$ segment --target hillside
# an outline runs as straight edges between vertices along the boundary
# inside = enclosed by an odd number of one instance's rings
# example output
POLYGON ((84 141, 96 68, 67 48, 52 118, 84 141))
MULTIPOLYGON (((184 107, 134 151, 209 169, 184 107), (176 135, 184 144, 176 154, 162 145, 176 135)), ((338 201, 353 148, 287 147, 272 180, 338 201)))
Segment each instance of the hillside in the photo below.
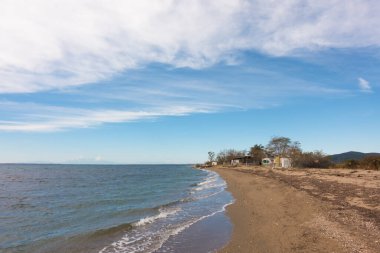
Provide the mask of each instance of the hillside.
POLYGON ((348 160, 359 160, 367 156, 378 155, 380 156, 380 153, 365 153, 353 151, 349 151, 344 153, 331 155, 329 156, 332 162, 337 163, 341 163, 348 160))

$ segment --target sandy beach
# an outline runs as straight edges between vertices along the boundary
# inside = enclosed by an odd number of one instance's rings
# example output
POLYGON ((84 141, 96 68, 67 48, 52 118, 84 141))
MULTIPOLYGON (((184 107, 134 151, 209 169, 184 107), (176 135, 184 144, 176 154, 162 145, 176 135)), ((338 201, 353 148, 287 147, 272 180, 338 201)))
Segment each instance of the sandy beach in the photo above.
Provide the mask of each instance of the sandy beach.
POLYGON ((227 213, 233 224, 233 233, 230 241, 219 253, 253 252, 380 252, 380 171, 352 170, 341 169, 337 170, 319 170, 315 169, 299 170, 282 170, 253 167, 222 167, 218 166, 211 169, 217 172, 226 180, 229 190, 235 198, 235 203, 227 207, 227 213))

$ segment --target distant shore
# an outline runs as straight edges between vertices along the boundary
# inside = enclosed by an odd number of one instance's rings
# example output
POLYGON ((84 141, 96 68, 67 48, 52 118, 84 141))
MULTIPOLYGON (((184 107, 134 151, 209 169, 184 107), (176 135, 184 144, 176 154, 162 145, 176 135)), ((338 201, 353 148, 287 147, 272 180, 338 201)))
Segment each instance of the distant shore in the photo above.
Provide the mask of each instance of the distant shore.
POLYGON ((374 171, 337 169, 331 170, 319 170, 315 169, 299 170, 291 170, 269 169, 258 167, 229 167, 218 166, 207 169, 215 171, 221 175, 227 183, 228 189, 233 195, 235 199, 235 203, 227 207, 227 213, 234 225, 231 241, 218 252, 222 253, 245 252, 374 252, 380 252, 380 171, 374 171))

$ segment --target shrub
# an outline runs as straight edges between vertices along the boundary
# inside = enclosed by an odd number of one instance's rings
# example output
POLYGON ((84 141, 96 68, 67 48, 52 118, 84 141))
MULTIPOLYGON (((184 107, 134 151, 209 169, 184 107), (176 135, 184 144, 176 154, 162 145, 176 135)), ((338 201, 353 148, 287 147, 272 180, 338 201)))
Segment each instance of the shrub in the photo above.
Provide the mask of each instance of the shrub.
POLYGON ((316 151, 314 152, 305 152, 300 155, 294 162, 295 166, 303 168, 326 168, 330 167, 331 163, 330 159, 321 151, 316 151))
POLYGON ((380 170, 380 156, 370 156, 363 158, 360 162, 360 164, 363 169, 372 170, 380 170))
POLYGON ((348 160, 344 162, 344 166, 342 167, 350 169, 355 169, 359 167, 360 166, 360 162, 357 160, 355 160, 351 159, 353 160, 348 160))

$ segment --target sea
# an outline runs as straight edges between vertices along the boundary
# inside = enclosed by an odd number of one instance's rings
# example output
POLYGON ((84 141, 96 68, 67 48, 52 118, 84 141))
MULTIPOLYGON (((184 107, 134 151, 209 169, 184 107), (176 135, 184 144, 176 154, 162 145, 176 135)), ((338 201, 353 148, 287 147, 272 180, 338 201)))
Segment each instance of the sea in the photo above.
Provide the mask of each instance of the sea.
POLYGON ((224 210, 234 199, 226 189, 226 183, 217 173, 207 170, 195 169, 190 165, 67 165, 27 164, 0 164, 0 252, 51 252, 58 253, 62 252, 131 253, 170 252, 193 253, 214 252, 225 245, 230 238, 232 225, 224 210))

